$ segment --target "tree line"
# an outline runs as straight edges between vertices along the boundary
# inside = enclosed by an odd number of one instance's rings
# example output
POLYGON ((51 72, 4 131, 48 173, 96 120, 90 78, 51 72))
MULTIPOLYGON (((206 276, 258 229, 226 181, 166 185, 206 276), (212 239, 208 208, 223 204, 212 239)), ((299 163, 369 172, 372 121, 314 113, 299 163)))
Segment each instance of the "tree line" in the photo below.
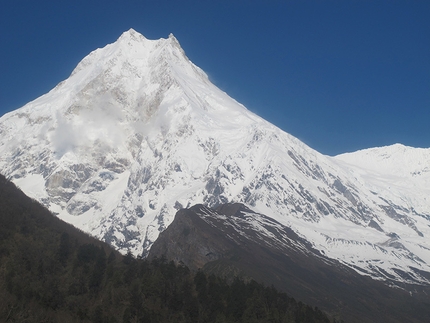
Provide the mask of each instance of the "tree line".
POLYGON ((229 284, 225 279, 199 271, 193 273, 187 268, 162 259, 147 260, 134 258, 131 254, 121 255, 107 245, 60 221, 39 204, 27 197, 3 177, 0 179, 0 322, 94 322, 99 323, 136 322, 285 322, 328 323, 332 321, 322 312, 270 287, 264 286, 252 280, 246 282, 238 278, 229 284))

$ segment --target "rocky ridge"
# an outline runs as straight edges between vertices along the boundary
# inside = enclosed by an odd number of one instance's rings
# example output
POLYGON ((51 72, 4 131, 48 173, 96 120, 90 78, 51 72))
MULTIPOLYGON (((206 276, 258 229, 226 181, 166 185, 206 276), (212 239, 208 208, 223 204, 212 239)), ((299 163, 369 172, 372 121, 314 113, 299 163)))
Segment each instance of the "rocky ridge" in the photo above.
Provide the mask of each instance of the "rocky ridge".
POLYGON ((322 254, 308 242, 300 237, 290 229, 269 217, 255 212, 241 203, 219 205, 215 210, 202 205, 197 205, 178 211, 173 222, 159 236, 151 248, 148 256, 150 259, 163 257, 169 261, 184 265, 195 271, 201 270, 207 273, 224 277, 232 282, 236 276, 246 279, 255 279, 269 286, 273 285, 278 289, 326 312, 336 318, 340 317, 347 322, 399 322, 410 321, 425 322, 429 317, 426 309, 427 295, 430 290, 428 286, 409 286, 405 288, 414 291, 410 293, 401 288, 391 288, 382 282, 361 275, 347 266, 322 254))

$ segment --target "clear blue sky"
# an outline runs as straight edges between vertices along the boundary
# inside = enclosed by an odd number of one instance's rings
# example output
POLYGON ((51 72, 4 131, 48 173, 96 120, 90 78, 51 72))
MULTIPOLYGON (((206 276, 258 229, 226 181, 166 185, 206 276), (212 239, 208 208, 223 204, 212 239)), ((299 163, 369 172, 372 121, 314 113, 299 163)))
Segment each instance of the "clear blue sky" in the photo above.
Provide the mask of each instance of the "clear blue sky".
POLYGON ((418 147, 430 147, 430 1, 328 0, 324 1, 290 0, 171 1, 161 0, 119 1, 63 0, 59 1, 5 0, 0 3, 0 115, 17 108, 47 92, 62 80, 66 79, 79 61, 91 51, 115 41, 123 31, 133 28, 150 39, 167 38, 170 32, 176 36, 190 59, 208 73, 214 83, 249 109, 321 152, 330 155, 366 148, 397 143, 418 147))

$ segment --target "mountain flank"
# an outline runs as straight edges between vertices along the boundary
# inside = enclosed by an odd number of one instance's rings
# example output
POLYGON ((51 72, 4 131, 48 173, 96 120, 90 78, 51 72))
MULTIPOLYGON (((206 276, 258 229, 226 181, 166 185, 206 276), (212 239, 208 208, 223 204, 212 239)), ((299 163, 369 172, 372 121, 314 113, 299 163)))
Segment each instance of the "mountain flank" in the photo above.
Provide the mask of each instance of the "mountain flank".
POLYGON ((304 304, 285 294, 251 281, 236 279, 229 283, 219 277, 201 272, 194 273, 184 266, 178 266, 163 259, 146 260, 134 258, 130 253, 124 257, 104 243, 90 237, 55 217, 37 202, 28 198, 10 182, 0 175, 0 322, 91 322, 95 323, 168 322, 174 323, 215 322, 304 322, 327 323, 334 322, 320 310, 304 304))
POLYGON ((254 279, 268 286, 272 285, 294 297, 328 312, 334 317, 341 318, 348 322, 425 322, 430 319, 429 300, 426 295, 430 290, 421 286, 406 286, 415 293, 395 287, 390 288, 386 284, 361 275, 338 261, 330 259, 314 249, 312 245, 288 228, 268 217, 257 213, 240 203, 219 205, 215 210, 202 205, 197 205, 178 211, 172 224, 161 234, 151 248, 148 258, 162 257, 187 266, 192 270, 202 270, 207 273, 221 276, 231 281, 238 276, 246 280, 254 279))

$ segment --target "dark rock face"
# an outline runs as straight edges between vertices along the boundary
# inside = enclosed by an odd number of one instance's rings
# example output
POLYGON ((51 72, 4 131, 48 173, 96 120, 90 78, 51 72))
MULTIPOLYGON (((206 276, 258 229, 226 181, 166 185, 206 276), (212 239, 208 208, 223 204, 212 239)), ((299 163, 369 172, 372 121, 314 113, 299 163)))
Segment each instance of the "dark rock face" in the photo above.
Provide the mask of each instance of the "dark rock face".
POLYGON ((182 209, 178 211, 175 217, 175 225, 171 225, 163 232, 159 234, 163 237, 156 240, 149 253, 149 258, 163 255, 169 259, 187 266, 192 270, 196 270, 203 267, 206 263, 223 258, 226 252, 233 248, 234 244, 225 239, 221 233, 197 215, 196 210, 203 210, 205 206, 199 205, 191 209, 182 209))
POLYGON ((214 210, 200 204, 178 211, 173 222, 157 239, 150 250, 148 258, 165 257, 169 260, 188 266, 192 270, 201 270, 231 279, 237 275, 245 279, 253 279, 275 287, 302 301, 318 307, 348 322, 385 322, 423 322, 430 318, 426 305, 418 300, 423 290, 412 297, 403 290, 390 288, 382 283, 360 275, 338 262, 327 258, 289 228, 284 226, 272 219, 254 212, 242 204, 221 204, 214 210))

